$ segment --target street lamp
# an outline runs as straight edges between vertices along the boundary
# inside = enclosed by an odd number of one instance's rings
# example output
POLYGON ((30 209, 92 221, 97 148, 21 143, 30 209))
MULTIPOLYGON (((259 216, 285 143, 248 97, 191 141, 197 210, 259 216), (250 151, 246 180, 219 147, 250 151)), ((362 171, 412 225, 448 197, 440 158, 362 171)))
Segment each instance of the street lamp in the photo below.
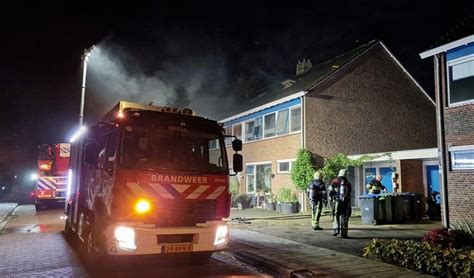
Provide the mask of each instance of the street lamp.
POLYGON ((83 126, 84 110, 85 94, 86 80, 87 64, 90 56, 96 45, 92 45, 89 49, 84 49, 84 52, 81 58, 83 62, 83 77, 81 89, 81 103, 79 119, 79 126, 83 126))

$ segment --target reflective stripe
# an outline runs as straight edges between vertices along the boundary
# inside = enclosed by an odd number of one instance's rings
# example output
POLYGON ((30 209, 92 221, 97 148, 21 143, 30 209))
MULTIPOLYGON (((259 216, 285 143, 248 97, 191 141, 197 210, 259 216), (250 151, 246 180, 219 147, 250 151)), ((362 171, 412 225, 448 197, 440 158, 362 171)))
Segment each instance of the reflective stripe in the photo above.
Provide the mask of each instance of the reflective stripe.
POLYGON ((209 195, 206 199, 217 199, 218 196, 223 192, 224 192, 225 188, 225 186, 220 186, 216 189, 215 189, 213 193, 209 195))
POLYGON ((173 195, 168 192, 161 184, 155 183, 150 183, 151 188, 160 196, 165 199, 174 199, 173 195))
POLYGON ((187 197, 186 195, 186 199, 196 199, 210 187, 209 185, 202 185, 200 186, 190 194, 187 197))
POLYGON ((188 184, 171 184, 177 192, 182 193, 186 190, 192 185, 188 184))
POLYGON ((127 183, 126 185, 132 190, 135 195, 147 195, 145 191, 136 183, 127 183))

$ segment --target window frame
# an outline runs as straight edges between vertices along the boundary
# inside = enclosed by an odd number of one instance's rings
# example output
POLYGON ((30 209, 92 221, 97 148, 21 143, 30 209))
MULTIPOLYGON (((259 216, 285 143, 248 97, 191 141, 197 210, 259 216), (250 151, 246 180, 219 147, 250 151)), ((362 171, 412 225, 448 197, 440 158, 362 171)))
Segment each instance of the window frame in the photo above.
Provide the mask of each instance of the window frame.
POLYGON ((456 165, 455 160, 455 153, 474 153, 474 145, 470 145, 468 146, 459 146, 453 147, 449 149, 451 170, 453 171, 466 170, 474 170, 474 165, 470 167, 456 165))
POLYGON ((246 189, 246 193, 249 194, 255 194, 256 192, 256 165, 252 163, 245 165, 245 173, 246 189), (252 179, 254 189, 253 191, 249 191, 249 176, 253 176, 252 179), (253 166, 252 174, 247 171, 247 167, 249 166, 253 166))
POLYGON ((288 134, 292 134, 296 133, 301 132, 302 128, 302 107, 301 105, 297 105, 297 106, 290 107, 289 116, 289 127, 288 134), (292 131, 292 127, 293 127, 291 119, 292 114, 292 110, 293 111, 297 109, 300 109, 300 115, 299 119, 300 123, 300 128, 298 130, 294 131, 292 131))
POLYGON ((276 112, 273 112, 266 114, 262 116, 263 120, 263 125, 262 123, 263 129, 263 138, 271 138, 276 136, 276 130, 277 116, 279 111, 274 111, 276 112), (274 115, 274 126, 273 135, 269 136, 266 135, 266 118, 270 116, 270 115, 274 115))
POLYGON ((449 107, 453 107, 465 105, 470 104, 474 104, 474 97, 468 100, 455 102, 451 102, 450 81, 450 77, 449 73, 450 71, 450 67, 470 61, 474 61, 474 54, 470 54, 470 55, 465 56, 455 59, 446 62, 446 69, 445 75, 446 73, 447 102, 447 106, 449 107))
POLYGON ((288 174, 292 172, 294 161, 295 163, 296 159, 286 159, 282 160, 277 160, 277 174, 288 174), (288 162, 289 164, 289 170, 287 171, 281 171, 280 168, 280 164, 282 163, 286 163, 288 162))
MULTIPOLYGON (((228 125, 230 126, 224 127, 225 133, 227 135, 233 135, 233 126, 235 125, 228 125), (227 133, 228 129, 230 129, 230 133, 229 134, 227 133)), ((228 147, 232 145, 232 138, 228 137, 227 137, 223 139, 225 140, 224 141, 225 147, 228 147)))

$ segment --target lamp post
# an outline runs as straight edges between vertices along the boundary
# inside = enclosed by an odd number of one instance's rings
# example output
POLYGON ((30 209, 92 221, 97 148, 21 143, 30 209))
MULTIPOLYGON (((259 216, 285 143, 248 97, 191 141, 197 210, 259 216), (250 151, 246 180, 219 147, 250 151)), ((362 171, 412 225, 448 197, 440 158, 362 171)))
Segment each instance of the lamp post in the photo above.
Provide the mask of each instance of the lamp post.
POLYGON ((89 49, 84 49, 84 52, 81 58, 83 62, 83 76, 81 90, 81 102, 79 120, 79 126, 83 126, 84 110, 85 94, 86 82, 87 64, 90 56, 96 45, 92 45, 89 49))

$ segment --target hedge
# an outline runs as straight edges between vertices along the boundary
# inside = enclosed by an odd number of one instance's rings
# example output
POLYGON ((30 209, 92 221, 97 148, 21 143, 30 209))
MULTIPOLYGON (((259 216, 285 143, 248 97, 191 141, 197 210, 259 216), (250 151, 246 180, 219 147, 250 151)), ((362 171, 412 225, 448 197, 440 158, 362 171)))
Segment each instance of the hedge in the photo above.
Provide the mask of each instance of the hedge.
POLYGON ((432 245, 426 241, 418 242, 411 240, 385 240, 373 239, 364 250, 364 256, 377 260, 420 272, 443 277, 474 277, 474 257, 469 249, 461 249, 449 248, 445 249, 432 245))

